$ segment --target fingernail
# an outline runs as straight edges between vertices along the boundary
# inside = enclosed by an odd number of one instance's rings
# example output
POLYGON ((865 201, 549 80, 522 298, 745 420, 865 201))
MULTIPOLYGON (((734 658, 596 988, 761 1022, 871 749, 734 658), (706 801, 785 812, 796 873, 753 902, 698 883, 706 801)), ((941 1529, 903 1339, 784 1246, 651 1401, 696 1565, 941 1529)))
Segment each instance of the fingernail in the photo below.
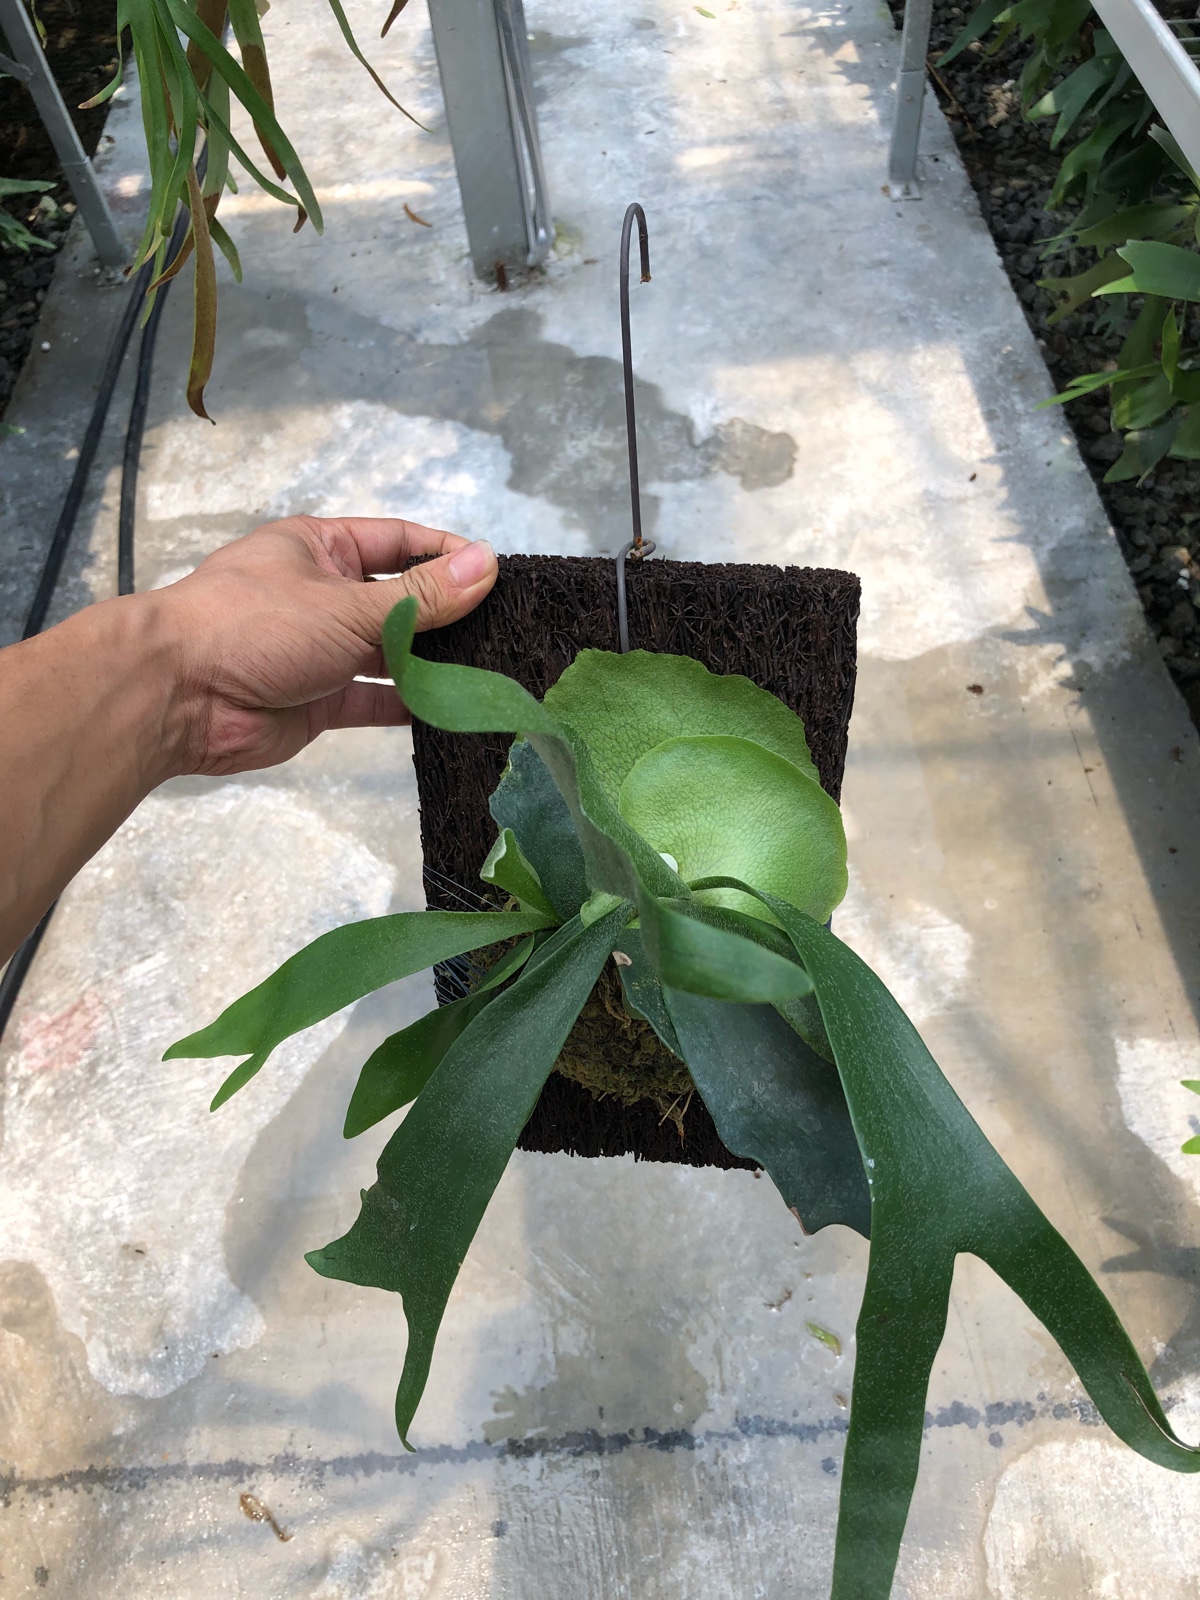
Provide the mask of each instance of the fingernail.
POLYGON ((448 562, 449 575, 458 586, 466 588, 480 581, 493 565, 496 557, 488 540, 478 540, 467 545, 455 553, 448 562))

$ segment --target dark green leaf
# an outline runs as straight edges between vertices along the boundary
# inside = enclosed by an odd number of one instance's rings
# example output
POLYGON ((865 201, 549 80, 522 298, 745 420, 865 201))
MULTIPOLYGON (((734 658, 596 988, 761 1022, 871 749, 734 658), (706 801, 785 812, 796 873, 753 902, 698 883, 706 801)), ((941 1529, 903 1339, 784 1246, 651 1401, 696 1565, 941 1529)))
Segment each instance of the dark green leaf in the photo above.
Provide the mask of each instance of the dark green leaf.
POLYGON ((451 1289, 484 1212, 547 1077, 629 914, 627 904, 588 929, 576 922, 544 960, 530 963, 518 980, 485 1007, 445 1055, 381 1155, 377 1183, 363 1193, 362 1210, 348 1234, 306 1257, 315 1270, 328 1277, 401 1294, 409 1336, 396 1403, 397 1428, 404 1443, 426 1382, 436 1336, 451 1289))
POLYGON ((472 993, 456 1001, 438 1007, 383 1042, 368 1059, 361 1071, 346 1114, 342 1137, 352 1139, 415 1099, 449 1048, 493 996, 493 992, 523 966, 532 951, 534 942, 532 936, 502 957, 489 971, 485 981, 472 993))
POLYGON ((1011 0, 983 0, 955 37, 950 47, 938 60, 939 67, 949 63, 975 40, 980 38, 994 26, 1000 14, 1007 9, 1011 0))
POLYGON ((452 957, 547 926, 547 918, 527 913, 426 912, 396 914, 352 923, 328 932, 295 954, 263 982, 231 1004, 213 1023, 169 1047, 163 1059, 251 1054, 226 1080, 211 1104, 214 1110, 256 1074, 279 1043, 380 987, 452 957))
POLYGON ((1046 289, 1060 302, 1047 321, 1052 325, 1063 319, 1096 293, 1105 285, 1125 275, 1125 266, 1118 256, 1111 255, 1098 262, 1084 273, 1069 277, 1039 279, 1039 286, 1046 289))
POLYGON ((752 1159, 765 1169, 807 1233, 839 1222, 869 1237, 871 1202, 863 1164, 836 1066, 816 1055, 772 1008, 707 1000, 668 988, 666 999, 685 1063, 725 1145, 736 1154, 752 1159))
POLYGON ((682 1056, 661 986, 649 962, 639 930, 629 926, 621 934, 613 956, 615 960, 618 952, 626 957, 628 964, 617 962, 626 1008, 631 1015, 649 1023, 663 1044, 676 1055, 682 1056))
POLYGON ((1105 475, 1104 482, 1115 482, 1145 478, 1170 450, 1182 421, 1182 412, 1175 411, 1161 423, 1144 431, 1126 434, 1123 454, 1105 475))
POLYGON ((1057 114, 1058 120, 1051 141, 1051 148, 1055 148, 1091 102, 1110 84, 1117 69, 1112 59, 1096 55, 1078 67, 1043 97, 1029 112, 1031 119, 1057 114))
POLYGON ((1195 212, 1197 207, 1159 202, 1148 202, 1120 209, 1093 226, 1083 229, 1074 235, 1077 246, 1106 250, 1133 240, 1162 238, 1183 228, 1195 212))
POLYGON ((589 895, 583 854, 568 807, 545 766, 528 741, 519 740, 510 749, 507 768, 489 801, 490 813, 501 827, 511 828, 522 851, 537 872, 540 881, 558 916, 565 921, 574 916, 589 895))
POLYGON ((1175 459, 1192 460, 1200 460, 1200 403, 1193 403, 1184 414, 1170 446, 1169 454, 1175 459))
POLYGON ((1200 1452, 1175 1437, 1136 1351, 1100 1288, 995 1152, 938 1068, 912 1025, 875 974, 828 930, 779 900, 766 901, 790 936, 814 983, 866 1167, 872 1194, 872 1241, 866 1289, 857 1327, 857 1354, 835 1559, 833 1600, 887 1600, 919 1462, 929 1375, 945 1328, 954 1261, 959 1252, 977 1255, 1014 1289, 1061 1347, 1105 1420, 1122 1439, 1149 1460, 1178 1471, 1200 1471, 1200 1452))

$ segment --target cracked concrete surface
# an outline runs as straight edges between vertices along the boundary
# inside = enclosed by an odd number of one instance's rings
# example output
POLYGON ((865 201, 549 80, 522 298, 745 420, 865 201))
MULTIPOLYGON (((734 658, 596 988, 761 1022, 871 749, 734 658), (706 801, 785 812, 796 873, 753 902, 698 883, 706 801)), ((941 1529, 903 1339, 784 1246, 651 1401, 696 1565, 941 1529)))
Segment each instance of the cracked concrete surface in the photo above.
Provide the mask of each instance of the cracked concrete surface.
MULTIPOLYGON (((924 200, 899 206, 882 190, 896 37, 875 4, 724 0, 715 17, 662 0, 635 0, 599 14, 577 0, 530 0, 528 19, 558 238, 547 272, 503 297, 471 280, 426 19, 414 5, 374 54, 428 136, 377 106, 318 0, 267 12, 282 111, 325 202, 328 231, 294 237, 282 208, 246 190, 222 207, 247 264, 243 287, 224 282, 210 429, 182 407, 188 296, 176 289, 166 315, 139 497, 138 584, 167 583, 261 518, 296 511, 404 514, 527 551, 611 553, 627 529, 614 251, 626 201, 647 205, 654 279, 632 296, 647 524, 665 556, 847 565, 864 579, 860 674, 845 792, 853 881, 837 927, 892 985, 992 1140, 1105 1284, 1188 1438, 1200 1433, 1199 1164, 1179 1154, 1198 1105, 1177 1080, 1200 1075, 1200 872, 1196 736, 1156 654, 1089 479, 1056 414, 1034 409, 1050 385, 935 108, 929 110, 924 200)), ((462 1271, 408 1457, 390 1422, 404 1323, 388 1297, 315 1277, 301 1254, 347 1227, 387 1130, 345 1145, 339 1131, 352 1076, 375 1042, 432 1003, 427 977, 407 980, 298 1040, 216 1118, 204 1110, 226 1063, 160 1063, 160 1052, 317 932, 351 916, 421 905, 416 809, 406 733, 331 735, 287 768, 241 780, 174 783, 145 806, 65 895, 0 1055, 0 1596, 291 1599, 824 1596, 827 1589, 865 1246, 839 1228, 804 1239, 766 1181, 748 1175, 516 1155, 462 1271), (243 1494, 269 1508, 286 1540, 244 1509, 243 1494)), ((1147 1467, 1106 1434, 1050 1339, 982 1265, 962 1258, 931 1393, 924 1459, 895 1591, 900 1600, 1192 1599, 1200 1484, 1147 1467)), ((13 404, 1 504, 0 620, 13 638, 84 422, 93 373, 120 300, 97 285, 78 239, 45 306, 44 337, 13 404)), ((119 431, 110 428, 58 610, 113 591, 119 431)), ((132 227, 143 190, 132 100, 114 113, 104 181, 132 227)), ((364 38, 375 10, 351 6, 364 38)))

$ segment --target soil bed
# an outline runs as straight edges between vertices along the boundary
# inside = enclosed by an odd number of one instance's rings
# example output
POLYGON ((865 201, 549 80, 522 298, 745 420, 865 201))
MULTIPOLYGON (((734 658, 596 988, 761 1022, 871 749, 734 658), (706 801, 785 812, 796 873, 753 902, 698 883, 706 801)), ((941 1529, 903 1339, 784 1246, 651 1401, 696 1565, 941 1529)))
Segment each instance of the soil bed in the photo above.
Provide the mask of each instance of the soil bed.
MULTIPOLYGON (((54 185, 40 205, 38 194, 14 196, 2 203, 52 248, 25 251, 0 245, 0 419, 4 414, 15 383, 30 348, 44 297, 53 273, 58 250, 65 239, 75 208, 59 162, 26 87, 15 79, 0 76, 0 177, 27 180, 51 180, 54 185)), ((47 35, 43 48, 88 156, 94 155, 103 131, 106 107, 79 112, 78 105, 95 94, 110 80, 118 65, 114 0, 40 0, 36 11, 47 35)))
MULTIPOLYGON (((934 68, 931 79, 1004 265, 1058 390, 1079 374, 1098 370, 1116 357, 1122 335, 1097 329, 1102 304, 1093 301, 1052 327, 1048 322, 1056 301, 1036 280, 1082 272, 1097 259, 1094 251, 1074 251, 1043 260, 1040 242, 1061 231, 1077 207, 1050 213, 1045 206, 1065 150, 1049 149, 1055 118, 1029 122, 1022 115, 1014 84, 1029 53, 1029 46, 1013 38, 993 56, 978 41, 947 66, 934 68)), ((1200 718, 1200 463, 1163 461, 1139 488, 1135 483, 1104 484, 1103 475, 1122 453, 1122 438, 1110 428, 1108 395, 1100 392, 1063 408, 1097 485, 1160 650, 1199 727, 1200 718)), ((975 8, 935 1, 929 60, 936 64, 975 8)), ((903 6, 889 0, 898 27, 903 20, 903 6)))
MULTIPOLYGON (((822 785, 836 800, 840 793, 855 678, 859 581, 838 571, 651 560, 629 575, 630 645, 691 656, 716 673, 743 673, 801 715, 822 785)), ((619 1001, 610 977, 599 982, 564 1054, 587 1052, 596 1026, 606 1031, 615 1051, 608 1059, 562 1063, 572 1076, 554 1070, 520 1141, 521 1148, 592 1156, 633 1154, 639 1158, 695 1165, 753 1166, 726 1150, 700 1097, 672 1080, 665 1052, 643 1022, 605 1017, 619 1001), (621 1050, 644 1071, 649 1067, 661 1077, 657 1092, 630 1105, 611 1090, 603 1097, 574 1078, 597 1085, 609 1081, 621 1050)), ((506 672, 540 698, 583 647, 617 650, 614 562, 598 558, 503 556, 493 594, 474 612, 452 627, 417 636, 420 655, 506 672)), ((511 740, 507 735, 455 735, 415 723, 413 732, 429 907, 462 911, 484 890, 477 873, 497 834, 486 803, 503 770, 511 740)), ((448 973, 438 980, 443 1001, 462 992, 448 973)))

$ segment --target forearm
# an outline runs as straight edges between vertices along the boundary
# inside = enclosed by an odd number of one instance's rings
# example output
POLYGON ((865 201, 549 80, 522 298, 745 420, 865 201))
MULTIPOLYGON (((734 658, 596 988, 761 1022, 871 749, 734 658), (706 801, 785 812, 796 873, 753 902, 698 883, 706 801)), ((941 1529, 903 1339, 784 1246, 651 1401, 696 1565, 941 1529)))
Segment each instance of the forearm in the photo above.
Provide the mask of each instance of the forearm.
POLYGON ((155 786, 176 771, 185 734, 174 666, 175 648, 157 596, 152 593, 109 601, 92 607, 36 638, 0 651, 0 962, 12 952, 73 876, 155 786))

